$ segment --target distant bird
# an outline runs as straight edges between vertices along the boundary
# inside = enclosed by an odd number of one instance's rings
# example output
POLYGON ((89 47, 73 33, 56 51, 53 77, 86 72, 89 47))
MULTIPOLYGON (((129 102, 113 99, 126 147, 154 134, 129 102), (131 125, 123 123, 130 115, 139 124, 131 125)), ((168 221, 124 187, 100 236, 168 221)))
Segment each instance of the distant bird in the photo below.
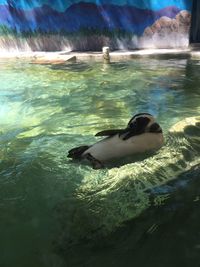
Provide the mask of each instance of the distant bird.
POLYGON ((105 163, 111 160, 117 159, 149 151, 154 151, 159 149, 163 145, 164 141, 162 130, 160 126, 152 115, 148 113, 139 113, 132 117, 125 129, 115 129, 105 130, 97 133, 96 136, 105 136, 107 137, 98 142, 90 146, 85 145, 81 146, 71 149, 68 153, 68 157, 74 159, 79 160, 86 159, 90 161, 94 169, 98 169, 103 168, 105 163))

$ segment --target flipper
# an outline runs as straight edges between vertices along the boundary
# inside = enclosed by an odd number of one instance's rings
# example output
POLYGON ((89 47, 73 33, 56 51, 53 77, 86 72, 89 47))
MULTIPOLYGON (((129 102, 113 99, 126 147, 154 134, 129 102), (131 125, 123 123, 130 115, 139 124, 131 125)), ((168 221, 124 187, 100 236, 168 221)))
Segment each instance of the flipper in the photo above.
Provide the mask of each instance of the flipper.
MULTIPOLYGON (((104 131, 99 132, 94 136, 106 136, 111 137, 117 134, 119 134, 119 136, 120 138, 123 134, 123 140, 126 140, 132 137, 133 136, 139 135, 145 132, 146 128, 146 127, 150 121, 151 120, 147 117, 138 117, 138 119, 135 115, 129 122, 127 128, 123 129, 104 130, 104 131)), ((147 113, 146 113, 142 113, 137 115, 137 116, 146 115, 144 114, 151 115, 147 113)))
POLYGON ((126 140, 135 135, 136 135, 136 134, 135 130, 130 128, 125 128, 127 129, 120 129, 106 130, 99 132, 94 136, 106 136, 111 137, 118 134, 120 138, 123 134, 123 140, 126 140))
POLYGON ((115 129, 111 130, 105 130, 97 133, 95 136, 109 136, 109 137, 113 136, 117 134, 121 134, 120 135, 127 132, 127 129, 115 129))
POLYGON ((86 159, 90 161, 92 165, 93 169, 99 169, 104 168, 104 166, 101 161, 100 161, 95 158, 89 153, 86 155, 86 159))
POLYGON ((68 151, 68 155, 67 157, 74 159, 80 159, 82 155, 89 147, 90 146, 79 146, 81 147, 77 147, 72 149, 68 151))

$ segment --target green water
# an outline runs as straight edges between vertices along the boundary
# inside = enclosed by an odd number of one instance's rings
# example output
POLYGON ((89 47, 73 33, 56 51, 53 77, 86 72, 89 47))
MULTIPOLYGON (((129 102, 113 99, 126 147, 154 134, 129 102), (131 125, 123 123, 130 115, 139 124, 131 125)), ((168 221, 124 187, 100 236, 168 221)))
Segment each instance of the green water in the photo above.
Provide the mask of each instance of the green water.
MULTIPOLYGON (((17 61, 9 60, 0 62, 0 267, 21 267, 108 266, 133 266, 130 244, 134 243, 134 250, 138 257, 136 266, 147 266, 142 258, 142 251, 147 252, 163 235, 156 232, 152 242, 148 239, 144 247, 137 243, 139 238, 136 233, 145 233, 157 220, 156 210, 169 199, 175 205, 171 191, 165 188, 166 183, 174 180, 199 162, 200 143, 199 138, 199 124, 190 127, 180 133, 169 134, 169 128, 185 118, 200 116, 200 62, 183 59, 160 60, 156 59, 139 59, 128 62, 122 62, 105 65, 101 63, 79 63, 60 66, 47 66, 33 65, 26 61, 17 61), (165 145, 156 155, 147 155, 140 159, 117 167, 108 167, 102 170, 94 170, 88 165, 71 162, 66 156, 68 150, 75 146, 96 142, 94 134, 104 129, 125 126, 132 115, 138 112, 149 112, 156 116, 165 133, 165 145), (121 230, 119 239, 110 235, 121 230), (125 225, 128 220, 134 223, 134 228, 125 225), (148 191, 158 187, 158 191, 152 193, 148 191), (150 219, 144 212, 151 213, 150 219), (163 194, 159 195, 160 190, 164 190, 163 194), (98 241, 103 246, 97 246, 98 241), (130 250, 124 252, 125 247, 130 250), (153 202, 150 200, 153 193, 153 202)), ((166 223, 165 229, 169 232, 171 228, 164 209, 162 219, 166 223)), ((198 192, 187 194, 188 199, 196 199, 198 192)), ((174 242, 172 238, 167 241, 166 254, 170 249, 169 244, 174 242)), ((163 266, 155 263, 153 258, 150 266, 163 266)), ((185 266, 178 263, 174 266, 185 266)), ((186 183, 185 188, 189 188, 186 183)))

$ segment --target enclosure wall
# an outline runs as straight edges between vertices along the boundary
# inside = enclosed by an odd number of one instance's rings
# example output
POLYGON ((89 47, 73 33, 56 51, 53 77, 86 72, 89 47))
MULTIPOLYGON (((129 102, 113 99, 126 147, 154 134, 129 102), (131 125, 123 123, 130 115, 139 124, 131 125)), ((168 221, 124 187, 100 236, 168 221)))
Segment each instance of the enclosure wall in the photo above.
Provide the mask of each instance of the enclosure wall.
POLYGON ((68 0, 39 0, 35 1, 23 0, 0 0, 0 44, 1 50, 61 50, 100 50, 104 45, 108 45, 113 49, 129 49, 154 47, 158 48, 175 47, 184 47, 188 45, 189 39, 189 33, 191 18, 192 0, 128 0, 130 1, 122 0, 86 0, 80 1, 76 0, 72 1, 68 0))

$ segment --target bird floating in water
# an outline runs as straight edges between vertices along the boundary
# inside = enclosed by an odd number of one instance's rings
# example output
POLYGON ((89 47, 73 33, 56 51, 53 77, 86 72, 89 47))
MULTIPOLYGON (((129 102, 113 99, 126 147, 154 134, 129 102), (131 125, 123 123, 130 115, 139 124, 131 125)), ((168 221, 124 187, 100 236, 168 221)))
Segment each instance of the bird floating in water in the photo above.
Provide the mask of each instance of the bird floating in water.
POLYGON ((163 146, 164 140, 163 134, 160 125, 156 122, 154 117, 148 113, 139 113, 132 117, 128 124, 126 128, 122 129, 115 129, 105 130, 97 133, 96 136, 105 136, 105 138, 99 141, 92 145, 86 145, 77 147, 72 149, 68 151, 68 157, 77 160, 87 159, 92 165, 94 169, 98 169, 103 168, 105 163, 110 161, 145 152, 157 150, 163 146))

